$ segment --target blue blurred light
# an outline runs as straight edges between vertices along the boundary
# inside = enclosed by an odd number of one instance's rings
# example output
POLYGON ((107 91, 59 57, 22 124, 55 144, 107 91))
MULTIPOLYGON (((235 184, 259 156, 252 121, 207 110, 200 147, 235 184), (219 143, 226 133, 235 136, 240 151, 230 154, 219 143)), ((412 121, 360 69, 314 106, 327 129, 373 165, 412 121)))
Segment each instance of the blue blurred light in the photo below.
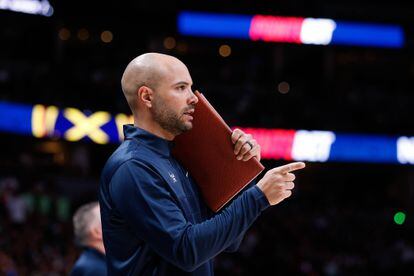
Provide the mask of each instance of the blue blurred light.
POLYGON ((333 33, 332 44, 345 45, 370 46, 382 47, 399 48, 403 47, 404 43, 404 34, 403 30, 400 26, 394 25, 367 24, 363 24, 343 22, 336 22, 337 24, 336 28, 333 33))
POLYGON ((28 135, 32 135, 31 124, 32 106, 21 104, 8 103, 4 102, 0 102, 0 131, 15 133, 28 135))
POLYGON ((397 139, 396 137, 383 136, 365 135, 341 134, 336 134, 336 141, 332 144, 329 161, 353 161, 375 163, 397 163, 397 149, 396 145, 397 139))
POLYGON ((249 30, 252 16, 238 15, 225 15, 204 13, 192 12, 181 12, 178 16, 178 28, 180 33, 186 35, 211 37, 232 38, 249 39, 249 30))
POLYGON ((343 22, 330 19, 306 18, 295 17, 296 21, 292 23, 292 17, 273 16, 222 14, 195 12, 182 12, 178 14, 177 25, 179 33, 185 35, 206 37, 227 38, 236 38, 250 40, 264 40, 268 42, 281 42, 326 45, 349 45, 371 47, 378 47, 401 48, 404 46, 405 35, 402 27, 395 25, 390 25, 369 23, 343 22), (302 25, 298 28, 296 25, 298 20, 302 19, 302 25), (291 41, 290 38, 300 38, 291 41), (256 23, 255 18, 260 18, 256 23))

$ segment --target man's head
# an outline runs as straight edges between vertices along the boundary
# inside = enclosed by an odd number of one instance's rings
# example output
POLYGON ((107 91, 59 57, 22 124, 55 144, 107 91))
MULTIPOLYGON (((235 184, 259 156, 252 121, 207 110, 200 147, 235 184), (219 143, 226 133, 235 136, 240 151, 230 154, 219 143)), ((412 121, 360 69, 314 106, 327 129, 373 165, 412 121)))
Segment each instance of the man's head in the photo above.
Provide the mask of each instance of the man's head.
POLYGON ((133 112, 136 125, 143 127, 168 139, 172 139, 177 135, 192 128, 192 114, 198 101, 197 97, 193 93, 191 88, 192 84, 192 79, 187 68, 181 61, 174 57, 167 55, 155 53, 148 53, 139 56, 132 60, 125 69, 121 82, 123 91, 132 112, 133 112))
POLYGON ((100 215, 100 210, 98 202, 92 202, 81 206, 78 208, 73 217, 73 223, 75 238, 79 245, 84 246, 92 247, 99 250, 104 252, 103 245, 102 233, 102 229, 100 215))

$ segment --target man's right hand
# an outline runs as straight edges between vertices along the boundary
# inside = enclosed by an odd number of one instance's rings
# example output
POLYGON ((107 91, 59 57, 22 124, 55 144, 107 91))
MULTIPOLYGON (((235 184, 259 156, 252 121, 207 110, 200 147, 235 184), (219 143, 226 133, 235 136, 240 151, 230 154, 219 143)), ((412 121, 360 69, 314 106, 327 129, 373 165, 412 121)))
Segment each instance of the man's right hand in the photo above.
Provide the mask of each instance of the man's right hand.
POLYGON ((305 163, 301 162, 294 162, 289 164, 274 168, 266 172, 265 176, 256 184, 260 188, 267 198, 271 206, 279 203, 286 198, 290 197, 292 193, 291 191, 294 187, 295 175, 290 172, 301 169, 305 168, 305 163))

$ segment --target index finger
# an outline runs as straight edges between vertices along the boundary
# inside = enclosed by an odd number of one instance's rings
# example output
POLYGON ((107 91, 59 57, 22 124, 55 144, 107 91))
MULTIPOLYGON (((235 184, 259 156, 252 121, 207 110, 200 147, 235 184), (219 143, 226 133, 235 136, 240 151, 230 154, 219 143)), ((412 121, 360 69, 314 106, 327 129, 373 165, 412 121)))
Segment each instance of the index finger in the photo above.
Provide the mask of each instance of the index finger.
POLYGON ((237 128, 235 129, 234 129, 231 135, 231 139, 233 144, 235 144, 238 140, 244 133, 244 132, 237 128))
POLYGON ((280 173, 286 173, 294 171, 305 168, 306 166, 304 162, 294 162, 292 163, 291 163, 275 168, 275 172, 276 171, 280 173))

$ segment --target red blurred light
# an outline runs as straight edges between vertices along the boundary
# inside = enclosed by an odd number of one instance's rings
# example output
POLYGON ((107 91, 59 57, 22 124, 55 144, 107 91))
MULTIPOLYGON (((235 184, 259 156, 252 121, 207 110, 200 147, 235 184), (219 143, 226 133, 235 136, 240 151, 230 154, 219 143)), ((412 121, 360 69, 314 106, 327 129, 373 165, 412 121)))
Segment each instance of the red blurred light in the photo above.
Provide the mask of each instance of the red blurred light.
POLYGON ((261 147, 261 157, 265 159, 279 159, 292 160, 292 151, 293 141, 295 136, 296 130, 269 129, 253 128, 238 128, 246 133, 251 134, 253 137, 261 147))
POLYGON ((268 42, 280 42, 297 43, 301 43, 300 35, 303 21, 304 21, 304 18, 296 17, 285 17, 271 16, 255 15, 252 19, 249 32, 249 35, 252 40, 262 40, 268 42))

